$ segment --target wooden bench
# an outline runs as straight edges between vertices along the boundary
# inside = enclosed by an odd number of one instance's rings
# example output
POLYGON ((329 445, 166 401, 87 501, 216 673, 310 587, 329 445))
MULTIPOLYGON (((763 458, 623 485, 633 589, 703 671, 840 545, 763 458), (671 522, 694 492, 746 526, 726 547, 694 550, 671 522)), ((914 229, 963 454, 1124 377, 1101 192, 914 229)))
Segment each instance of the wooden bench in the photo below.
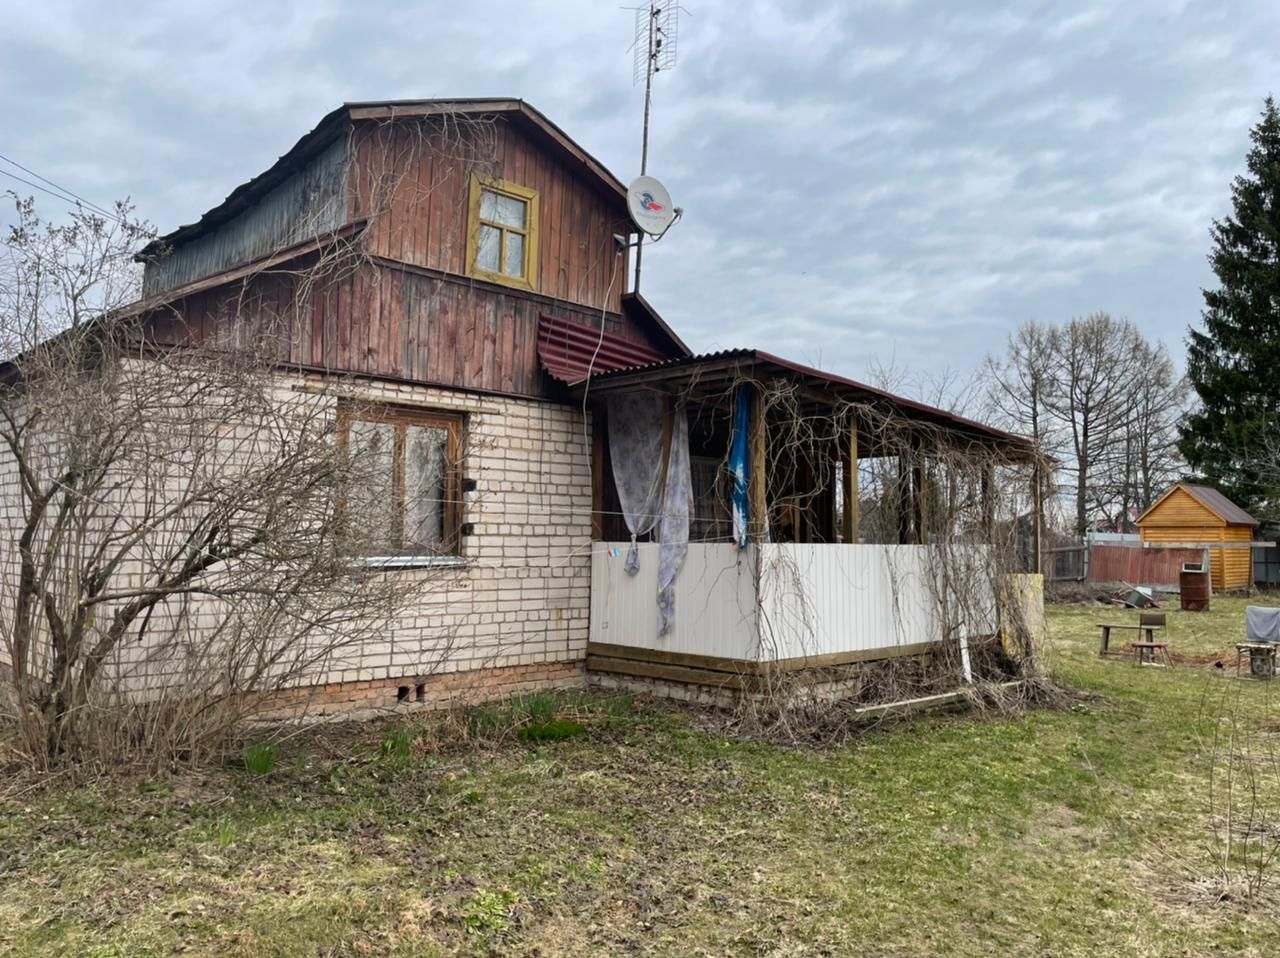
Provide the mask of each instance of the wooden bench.
MULTIPOLYGON (((1099 655, 1104 656, 1110 654, 1109 644, 1112 630, 1131 630, 1139 633, 1139 640, 1145 633, 1146 641, 1133 644, 1137 646, 1161 646, 1168 657, 1167 643, 1155 642, 1155 634, 1158 629, 1163 637, 1167 632, 1166 613, 1145 612, 1140 614, 1139 622, 1135 624, 1121 623, 1096 623, 1097 627, 1101 630, 1100 638, 1099 655)), ((1152 652, 1157 650, 1149 648, 1145 651, 1152 652)))

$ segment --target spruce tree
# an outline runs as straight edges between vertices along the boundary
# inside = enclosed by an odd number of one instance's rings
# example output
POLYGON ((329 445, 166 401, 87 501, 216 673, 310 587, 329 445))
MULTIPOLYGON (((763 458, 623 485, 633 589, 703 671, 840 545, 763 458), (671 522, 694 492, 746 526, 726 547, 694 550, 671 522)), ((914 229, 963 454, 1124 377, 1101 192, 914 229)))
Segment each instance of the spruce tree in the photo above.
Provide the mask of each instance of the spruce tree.
POLYGON ((1233 215, 1213 222, 1210 262, 1221 286, 1204 292, 1203 330, 1191 329, 1188 342, 1188 378, 1200 398, 1200 407, 1183 424, 1180 448, 1191 469, 1244 507, 1264 513, 1280 513, 1280 324, 1280 117, 1273 97, 1267 97, 1261 118, 1251 131, 1252 146, 1247 157, 1247 172, 1235 178, 1232 185, 1233 215))

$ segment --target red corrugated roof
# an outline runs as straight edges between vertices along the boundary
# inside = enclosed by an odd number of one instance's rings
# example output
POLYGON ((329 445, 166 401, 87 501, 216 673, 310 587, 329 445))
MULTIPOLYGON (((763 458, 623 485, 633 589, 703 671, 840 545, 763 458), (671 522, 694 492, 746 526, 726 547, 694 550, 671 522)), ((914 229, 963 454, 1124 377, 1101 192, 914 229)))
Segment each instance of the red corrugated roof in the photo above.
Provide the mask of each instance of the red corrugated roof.
POLYGON ((806 378, 815 386, 826 386, 850 390, 869 398, 877 398, 893 405, 900 413, 910 418, 930 420, 952 429, 959 429, 1015 446, 1024 451, 1034 451, 1034 445, 1029 439, 923 403, 898 396, 881 389, 844 377, 824 372, 759 350, 749 349, 727 349, 715 353, 667 358, 645 366, 632 362, 609 369, 597 364, 592 371, 592 389, 628 383, 633 376, 670 371, 674 380, 684 371, 708 364, 720 364, 727 360, 739 360, 758 365, 762 368, 806 378))
POLYGON ((632 367, 647 366, 664 361, 669 357, 649 346, 614 334, 555 317, 540 315, 538 330, 538 353, 541 364, 552 377, 571 385, 583 381, 593 374, 632 367))

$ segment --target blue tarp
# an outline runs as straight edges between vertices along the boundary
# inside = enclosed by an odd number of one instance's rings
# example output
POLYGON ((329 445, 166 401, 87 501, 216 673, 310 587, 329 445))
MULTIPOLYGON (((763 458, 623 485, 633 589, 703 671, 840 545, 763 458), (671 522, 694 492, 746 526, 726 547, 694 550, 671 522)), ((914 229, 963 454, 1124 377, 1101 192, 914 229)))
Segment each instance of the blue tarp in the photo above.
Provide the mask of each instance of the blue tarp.
POLYGON ((750 387, 744 384, 737 387, 729 465, 733 479, 732 502, 733 536, 740 549, 745 549, 749 540, 749 501, 748 497, 749 447, 748 441, 750 409, 750 387))

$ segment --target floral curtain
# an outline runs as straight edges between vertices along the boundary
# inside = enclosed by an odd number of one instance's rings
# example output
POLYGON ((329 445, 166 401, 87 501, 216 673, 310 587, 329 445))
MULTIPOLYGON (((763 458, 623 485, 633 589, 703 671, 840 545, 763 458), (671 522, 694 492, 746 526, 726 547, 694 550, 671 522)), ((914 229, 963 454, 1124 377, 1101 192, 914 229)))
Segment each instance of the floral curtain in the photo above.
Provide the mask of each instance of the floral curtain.
POLYGON ((669 457, 660 530, 660 556, 658 582, 658 635, 666 635, 674 623, 675 601, 674 582, 688 555, 691 506, 693 499, 687 412, 682 405, 674 413, 669 457))
POLYGON ((637 537, 651 531, 659 520, 663 488, 663 398, 657 393, 639 391, 608 396, 607 405, 609 447, 612 469, 624 519, 632 540, 623 567, 628 574, 635 575, 639 568, 637 537))

